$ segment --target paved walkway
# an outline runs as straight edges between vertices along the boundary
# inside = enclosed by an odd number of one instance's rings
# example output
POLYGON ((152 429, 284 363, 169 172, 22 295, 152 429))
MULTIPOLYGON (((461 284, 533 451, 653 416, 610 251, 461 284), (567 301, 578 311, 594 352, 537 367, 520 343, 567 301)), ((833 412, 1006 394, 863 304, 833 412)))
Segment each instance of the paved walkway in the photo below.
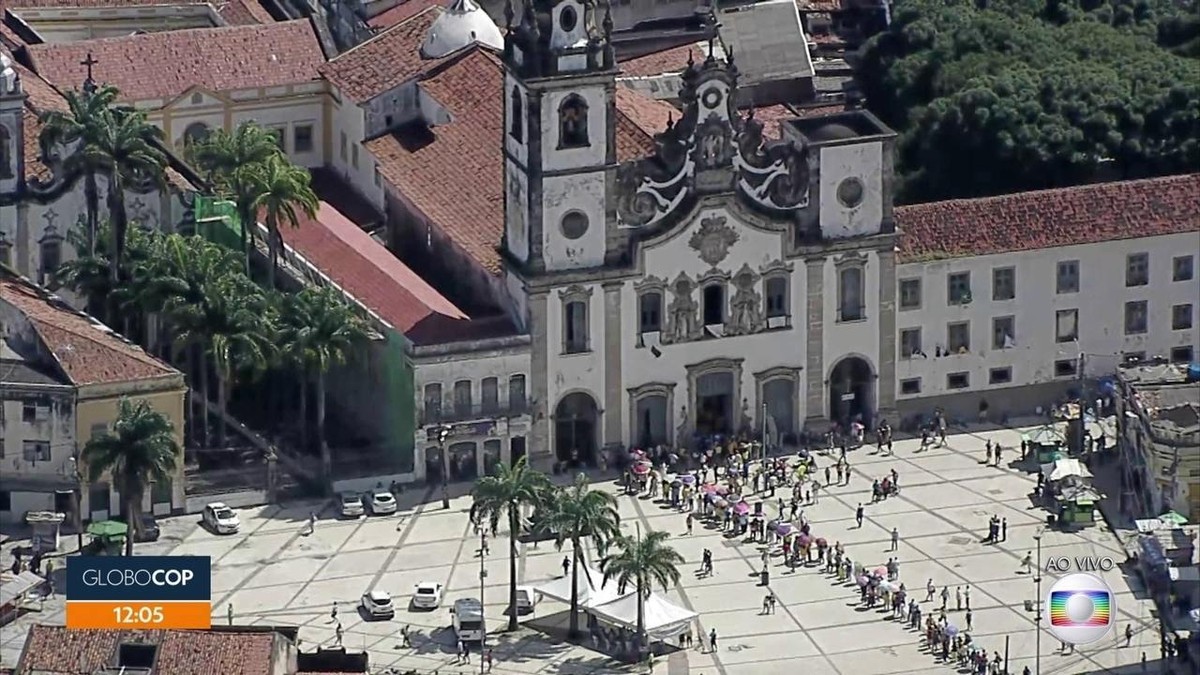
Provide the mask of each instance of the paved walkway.
MULTIPOLYGON (((456 498, 448 511, 436 500, 422 504, 414 490, 400 516, 341 521, 325 506, 313 535, 304 535, 311 504, 244 510, 240 535, 219 538, 198 527, 194 516, 164 521, 162 541, 137 547, 139 552, 213 556, 213 622, 224 622, 231 602, 236 623, 299 625, 304 648, 335 641, 329 609, 337 602, 347 648, 368 650, 373 668, 393 666, 451 674, 472 672, 472 666, 456 666, 447 608, 459 597, 480 597, 478 541, 470 532, 467 497, 456 498), (416 583, 424 581, 442 582, 448 590, 442 609, 429 612, 401 611, 392 622, 364 622, 355 611, 357 600, 366 589, 387 589, 403 603, 416 583), (408 623, 414 648, 400 649, 397 632, 408 623)), ((1017 569, 1044 522, 1044 512, 1031 507, 1027 495, 1035 480, 1017 470, 982 465, 985 440, 1000 441, 1015 459, 1019 431, 1002 429, 951 435, 949 447, 917 451, 918 441, 897 441, 893 457, 877 455, 868 447, 850 453, 854 475, 849 485, 830 487, 805 512, 817 536, 844 543, 851 558, 881 565, 891 556, 899 555, 901 579, 915 591, 931 577, 937 586, 971 587, 976 641, 1003 654, 1007 637, 1011 673, 1034 667, 1036 632, 1023 602, 1035 599, 1034 583, 1017 569), (870 505, 870 478, 881 477, 894 467, 900 475, 901 496, 870 505), (980 544, 992 514, 1008 519, 1008 540, 995 545, 980 544), (863 527, 854 527, 854 509, 860 502, 868 505, 863 527), (889 531, 896 526, 901 536, 898 553, 890 553, 889 531)), ((764 591, 757 583, 761 549, 700 527, 686 537, 683 515, 651 500, 620 497, 623 528, 664 529, 687 561, 683 583, 667 596, 699 612, 702 631, 718 630, 717 653, 692 652, 659 661, 659 672, 713 675, 880 675, 953 671, 921 651, 917 634, 857 604, 857 589, 837 584, 811 567, 789 573, 772 558, 772 589, 781 601, 775 615, 759 615, 764 591), (714 551, 715 575, 704 579, 695 575, 704 548, 714 551)), ((1118 569, 1105 577, 1117 592, 1118 633, 1131 624, 1136 631, 1131 648, 1118 647, 1116 638, 1065 655, 1048 633, 1041 641, 1041 673, 1116 672, 1158 654, 1157 624, 1135 578, 1125 579, 1118 569)), ((495 638, 496 673, 612 673, 635 672, 583 647, 552 643, 530 628, 495 638)), ((1120 562, 1124 556, 1114 535, 1102 524, 1076 533, 1044 532, 1043 556, 1109 555, 1120 562)), ((503 626, 508 577, 503 536, 482 564, 488 573, 482 591, 490 626, 503 626)), ((518 573, 523 583, 536 583, 559 575, 563 553, 548 543, 521 546, 518 573)), ((63 621, 61 599, 48 600, 44 609, 0 630, 2 664, 14 665, 31 622, 58 623, 63 621)), ((563 611, 566 607, 548 600, 538 606, 537 618, 563 611)), ((600 488, 618 492, 610 482, 600 488)))

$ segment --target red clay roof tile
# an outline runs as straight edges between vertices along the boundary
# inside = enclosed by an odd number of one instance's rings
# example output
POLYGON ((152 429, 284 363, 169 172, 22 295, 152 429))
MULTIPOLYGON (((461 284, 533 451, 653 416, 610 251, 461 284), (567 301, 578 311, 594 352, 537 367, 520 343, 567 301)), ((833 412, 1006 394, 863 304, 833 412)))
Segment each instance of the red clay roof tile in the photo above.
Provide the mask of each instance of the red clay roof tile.
POLYGON ((86 76, 86 69, 81 63, 90 52, 95 59, 94 74, 95 80, 117 86, 125 100, 170 99, 197 85, 214 92, 304 83, 318 78, 318 68, 326 61, 310 21, 305 19, 270 24, 170 31, 75 42, 35 45, 28 48, 35 70, 47 80, 61 88, 77 88, 86 76))
POLYGON ((1200 231, 1200 174, 1096 184, 973 199, 962 199, 898 207, 894 213, 896 224, 902 230, 900 256, 902 262, 1004 253, 1162 235, 1200 231))
POLYGON ((352 296, 399 331, 407 335, 423 323, 438 317, 454 320, 467 320, 467 316, 404 264, 382 245, 327 203, 321 202, 316 219, 301 216, 299 228, 284 228, 281 233, 287 245, 294 249, 352 296))
POLYGON ((158 649, 154 672, 172 675, 270 675, 279 671, 274 653, 275 641, 283 638, 272 632, 240 632, 167 630, 159 631, 129 631, 82 629, 69 630, 61 626, 35 625, 30 631, 26 646, 16 670, 17 675, 33 675, 37 673, 52 673, 64 675, 90 675, 114 663, 118 645, 124 642, 155 643, 158 649))
POLYGON ((682 72, 686 68, 689 55, 698 60, 704 57, 693 43, 669 48, 643 55, 623 60, 619 64, 620 74, 624 77, 651 77, 657 75, 682 72))
POLYGON ((443 11, 440 7, 428 6, 416 14, 400 22, 373 38, 341 54, 323 66, 320 71, 342 94, 356 102, 360 103, 416 77, 444 59, 424 59, 419 51, 430 27, 443 11))
POLYGON ((179 371, 153 357, 93 319, 68 307, 63 301, 50 298, 49 292, 10 272, 4 271, 0 281, 0 299, 28 318, 36 332, 73 384, 80 386, 95 384, 112 384, 179 375, 179 371))
POLYGON ((216 8, 219 15, 230 25, 249 25, 274 23, 274 19, 258 0, 230 0, 227 2, 219 3, 216 8))

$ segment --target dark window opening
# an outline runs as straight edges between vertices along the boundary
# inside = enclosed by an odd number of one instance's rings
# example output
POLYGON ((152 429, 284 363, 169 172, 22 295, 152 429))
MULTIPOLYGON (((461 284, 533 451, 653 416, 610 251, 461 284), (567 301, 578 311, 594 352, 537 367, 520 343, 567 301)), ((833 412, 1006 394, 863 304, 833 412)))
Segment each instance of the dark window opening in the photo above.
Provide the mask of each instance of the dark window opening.
POLYGON ((1073 359, 1057 360, 1054 365, 1054 369, 1055 377, 1068 377, 1076 375, 1077 362, 1073 359))
POLYGON ((662 301, 662 295, 658 292, 647 292, 640 296, 639 302, 640 326, 640 332, 646 332, 661 331, 662 301))
POLYGON ((118 654, 118 667, 126 668, 152 669, 155 664, 155 659, 157 652, 157 645, 149 644, 133 644, 125 643, 119 645, 118 654))
POLYGON ((566 98, 559 109, 560 129, 560 147, 567 148, 587 147, 589 143, 588 134, 588 108, 586 103, 580 96, 572 95, 566 98))
POLYGON ((523 143, 523 100, 518 87, 514 85, 511 94, 511 112, 509 133, 514 140, 519 143, 523 143))
POLYGON ((994 368, 989 371, 989 384, 1004 384, 1012 382, 1012 372, 1010 367, 1004 367, 1002 368, 994 368))
POLYGON ((771 277, 766 280, 765 284, 766 306, 766 314, 767 318, 784 317, 788 316, 787 296, 788 286, 788 281, 786 277, 771 277))
POLYGON ((588 348, 587 321, 587 304, 582 301, 567 302, 565 309, 565 353, 577 353, 586 352, 588 348))
POLYGON ((1192 346, 1182 346, 1174 348, 1170 351, 1170 358, 1173 363, 1191 363, 1193 360, 1194 350, 1192 346))
POLYGON ((960 373, 952 373, 947 376, 947 385, 949 389, 961 389, 969 387, 969 374, 965 372, 960 373))
POLYGON ((709 326, 723 324, 725 319, 725 290, 723 286, 719 284, 711 284, 703 288, 702 299, 703 297, 703 315, 704 325, 709 326))
POLYGON ((921 382, 920 378, 912 378, 912 379, 901 380, 901 393, 905 395, 910 395, 919 394, 921 391, 921 382))

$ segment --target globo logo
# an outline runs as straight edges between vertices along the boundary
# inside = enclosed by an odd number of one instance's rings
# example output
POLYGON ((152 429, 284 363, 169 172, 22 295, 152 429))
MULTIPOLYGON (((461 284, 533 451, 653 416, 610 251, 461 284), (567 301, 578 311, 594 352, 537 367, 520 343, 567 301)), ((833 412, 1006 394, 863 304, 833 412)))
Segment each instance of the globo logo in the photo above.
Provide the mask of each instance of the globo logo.
POLYGON ((118 569, 104 570, 90 569, 83 572, 82 579, 85 586, 94 587, 145 587, 149 586, 164 587, 174 587, 185 586, 196 576, 192 570, 184 569, 118 569))

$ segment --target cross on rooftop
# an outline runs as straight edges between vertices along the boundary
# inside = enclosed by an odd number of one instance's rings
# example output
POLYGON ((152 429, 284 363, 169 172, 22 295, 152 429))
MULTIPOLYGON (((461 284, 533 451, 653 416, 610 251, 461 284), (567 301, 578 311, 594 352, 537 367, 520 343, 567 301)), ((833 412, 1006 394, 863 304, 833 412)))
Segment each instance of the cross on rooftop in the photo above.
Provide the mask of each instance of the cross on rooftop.
POLYGON ((86 67, 86 78, 83 85, 83 91, 89 94, 96 92, 96 84, 93 78, 93 66, 99 62, 93 56, 93 54, 89 51, 86 58, 79 63, 86 67))

